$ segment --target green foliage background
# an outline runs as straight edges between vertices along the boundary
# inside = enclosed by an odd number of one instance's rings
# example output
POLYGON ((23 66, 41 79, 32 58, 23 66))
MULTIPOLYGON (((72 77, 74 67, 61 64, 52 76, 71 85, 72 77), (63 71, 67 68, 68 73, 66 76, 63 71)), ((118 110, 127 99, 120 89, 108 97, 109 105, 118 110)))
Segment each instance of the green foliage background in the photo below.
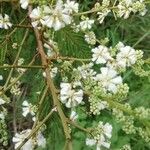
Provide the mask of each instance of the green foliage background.
MULTIPOLYGON (((135 47, 135 49, 140 49, 144 51, 144 57, 149 59, 150 55, 150 9, 147 14, 143 17, 132 15, 128 20, 121 19, 115 20, 115 18, 111 15, 106 18, 105 22, 101 25, 96 24, 94 27, 94 31, 99 39, 104 39, 102 38, 108 37, 111 42, 110 44, 114 46, 119 40, 127 44, 135 47)), ((122 130, 121 132, 121 127, 109 113, 110 112, 105 111, 100 115, 96 117, 86 115, 86 109, 81 106, 78 111, 79 115, 78 121, 81 126, 86 127, 90 127, 90 125, 94 124, 100 120, 107 121, 113 125, 113 133, 111 150, 116 150, 129 142, 134 150, 150 150, 149 145, 146 145, 144 141, 140 137, 136 137, 132 135, 126 135, 122 130)), ((74 56, 80 58, 90 58, 90 48, 84 40, 83 34, 73 32, 71 28, 66 27, 60 31, 56 32, 54 36, 55 40, 58 44, 61 54, 69 56, 74 56)), ((16 101, 17 110, 18 114, 17 117, 18 123, 21 119, 22 125, 22 129, 23 127, 27 128, 31 123, 24 123, 29 120, 24 119, 21 114, 21 103, 26 99, 30 101, 31 103, 36 104, 41 97, 35 93, 44 89, 44 81, 42 77, 42 70, 35 69, 33 70, 29 69, 26 74, 22 78, 22 87, 25 92, 21 98, 16 101)), ((130 89, 130 93, 127 100, 133 107, 139 106, 150 107, 150 78, 141 78, 135 75, 129 70, 124 76, 124 81, 129 84, 130 89)), ((18 28, 14 34, 3 44, 2 44, 6 37, 10 32, 10 30, 6 31, 0 29, 0 65, 5 63, 12 64, 18 49, 12 49, 12 44, 16 42, 19 44, 21 42, 25 32, 25 29, 18 28)), ((64 134, 62 129, 61 124, 57 115, 53 115, 52 119, 51 119, 46 123, 47 127, 45 134, 47 138, 47 148, 43 150, 61 150, 64 144, 64 134)), ((31 30, 23 47, 20 57, 23 57, 25 60, 25 64, 28 64, 36 52, 36 45, 35 38, 31 30)), ((11 19, 17 25, 25 16, 24 11, 13 4, 1 3, 2 12, 5 13, 10 14, 11 19)), ((91 150, 91 148, 85 146, 85 142, 86 134, 82 132, 77 129, 73 128, 72 138, 74 150, 91 150)), ((51 96, 48 94, 43 104, 43 108, 41 114, 41 118, 48 113, 52 106, 51 100, 51 96)), ((82 11, 90 9, 96 1, 86 0, 85 1, 79 0, 80 6, 82 11)), ((0 69, 0 74, 2 74, 4 78, 3 82, 0 83, 0 85, 3 85, 9 73, 9 69, 6 70, 0 69)), ((12 121, 12 117, 8 117, 7 119, 9 123, 8 128, 10 135, 10 145, 12 144, 11 141, 12 136, 11 129, 12 121)), ((12 103, 8 108, 11 114, 12 107, 12 103)), ((34 64, 40 64, 39 57, 34 64)), ((6 92, 7 96, 11 96, 9 92, 6 92)), ((70 112, 65 110, 66 114, 70 112)), ((40 147, 36 150, 42 150, 40 147)), ((147 66, 148 70, 150 66, 147 66)))

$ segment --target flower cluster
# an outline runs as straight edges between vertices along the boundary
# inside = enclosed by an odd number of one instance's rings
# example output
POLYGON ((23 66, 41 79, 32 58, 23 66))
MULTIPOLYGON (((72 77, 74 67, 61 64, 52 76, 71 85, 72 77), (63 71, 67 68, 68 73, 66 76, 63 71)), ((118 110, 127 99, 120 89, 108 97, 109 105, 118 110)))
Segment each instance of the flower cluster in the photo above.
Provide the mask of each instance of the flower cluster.
POLYGON ((78 105, 82 102, 83 96, 83 91, 84 90, 80 89, 80 84, 73 83, 73 85, 70 84, 72 83, 61 83, 60 88, 61 86, 60 95, 60 99, 62 103, 65 103, 66 107, 70 108, 73 107, 77 106, 78 105), (78 87, 79 87, 79 89, 75 89, 78 87))
MULTIPOLYGON (((18 66, 21 66, 24 62, 24 58, 19 58, 18 61, 18 66)), ((18 73, 22 74, 23 73, 27 70, 23 68, 19 68, 17 69, 18 73)))
POLYGON ((97 146, 97 150, 99 150, 102 148, 100 147, 110 148, 110 144, 109 140, 112 136, 112 127, 109 123, 103 124, 103 122, 99 122, 99 123, 96 129, 94 129, 94 131, 92 133, 93 137, 91 138, 87 138, 86 141, 86 145, 92 146, 95 145, 97 146))
POLYGON ((25 117, 29 114, 31 114, 33 122, 34 120, 35 122, 35 110, 36 110, 35 106, 34 106, 30 103, 29 103, 26 101, 25 100, 22 104, 22 111, 24 112, 21 114, 25 117))
POLYGON ((87 32, 85 35, 85 40, 88 44, 93 45, 97 44, 96 43, 96 37, 94 32, 90 31, 91 32, 87 32))
MULTIPOLYGON (((12 94, 17 96, 21 94, 21 91, 20 87, 21 83, 18 79, 16 83, 15 81, 15 84, 12 86, 10 91, 12 94)), ((16 80, 15 76, 14 78, 12 77, 10 81, 12 83, 16 80)))
MULTIPOLYGON (((29 139, 22 147, 21 150, 33 150, 36 145, 41 147, 44 148, 45 148, 46 144, 46 140, 40 131, 39 131, 33 139, 29 139)), ((15 147, 13 148, 17 149, 20 145, 28 136, 31 132, 31 129, 26 129, 28 130, 25 130, 19 133, 16 133, 12 140, 15 144, 15 147)))
POLYGON ((32 26, 35 27, 45 26, 49 28, 54 28, 55 32, 56 31, 66 26, 67 25, 71 24, 73 17, 72 19, 72 14, 78 12, 78 3, 76 3, 73 1, 67 0, 66 4, 65 2, 64 4, 62 0, 58 0, 56 4, 55 8, 54 8, 50 6, 46 6, 38 7, 33 9, 30 15, 30 17, 32 20, 32 26))
POLYGON ((117 7, 118 9, 117 13, 118 17, 124 17, 122 18, 127 19, 131 13, 135 13, 139 12, 139 14, 143 16, 145 15, 147 11, 146 6, 144 2, 144 0, 132 1, 134 0, 125 1, 127 0, 121 0, 118 5, 117 7))
POLYGON ((98 14, 98 20, 100 24, 103 23, 104 20, 107 15, 111 12, 117 15, 114 16, 117 17, 124 17, 122 18, 127 19, 130 15, 130 14, 134 13, 138 13, 142 16, 144 16, 145 15, 147 11, 145 2, 143 1, 145 0, 136 0, 138 1, 130 0, 118 0, 114 2, 113 6, 111 5, 111 1, 109 0, 103 0, 102 3, 101 5, 101 3, 97 3, 95 4, 95 8, 93 9, 98 10, 97 16, 98 14))
POLYGON ((24 9, 27 9, 29 2, 29 0, 20 0, 21 7, 24 9))
POLYGON ((113 48, 111 47, 109 48, 105 46, 101 45, 93 49, 92 48, 93 56, 92 61, 93 61, 97 64, 106 64, 106 66, 113 69, 117 71, 125 71, 126 68, 134 65, 139 59, 139 53, 141 53, 140 59, 141 59, 143 55, 142 51, 133 49, 133 48, 129 46, 125 46, 122 42, 120 42, 112 49, 113 48), (116 53, 114 54, 111 54, 111 52, 113 49, 114 52, 114 48, 116 53), (114 55, 115 57, 116 58, 111 57, 114 55))
POLYGON ((6 14, 4 14, 4 17, 1 13, 0 15, 0 28, 9 29, 11 26, 12 28, 12 23, 11 23, 8 15, 6 14))

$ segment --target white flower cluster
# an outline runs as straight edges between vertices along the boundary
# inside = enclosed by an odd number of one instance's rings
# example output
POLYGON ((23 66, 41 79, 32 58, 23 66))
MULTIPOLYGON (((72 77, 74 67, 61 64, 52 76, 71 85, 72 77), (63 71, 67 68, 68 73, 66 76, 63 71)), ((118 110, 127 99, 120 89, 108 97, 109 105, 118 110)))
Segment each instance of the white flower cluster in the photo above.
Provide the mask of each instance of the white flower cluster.
POLYGON ((92 114, 96 115, 100 115, 101 111, 107 108, 108 108, 108 103, 105 101, 103 101, 98 98, 93 97, 89 97, 90 107, 90 112, 92 112, 92 114))
POLYGON ((122 77, 117 75, 119 74, 114 70, 110 68, 106 67, 103 67, 99 70, 101 70, 101 73, 96 75, 95 80, 99 82, 100 85, 102 85, 102 87, 110 92, 116 93, 118 89, 117 88, 118 85, 122 84, 122 77))
MULTIPOLYGON (((16 81, 15 84, 12 86, 10 91, 11 93, 12 94, 17 96, 21 94, 21 90, 20 87, 21 83, 18 79, 17 83, 16 81)), ((15 79, 17 78, 13 77, 15 78, 11 77, 10 82, 12 83, 17 80, 15 79)))
MULTIPOLYGON (((39 146, 43 148, 45 148, 46 144, 46 140, 40 131, 39 131, 34 138, 35 139, 30 138, 22 147, 21 150, 34 150, 35 145, 39 146)), ((19 133, 16 133, 12 140, 15 144, 14 148, 17 149, 22 142, 26 139, 31 132, 31 129, 26 129, 28 130, 25 130, 19 133)))
POLYGON ((90 64, 85 64, 81 66, 80 66, 76 69, 79 71, 81 78, 85 79, 90 78, 94 78, 94 77, 96 74, 96 72, 91 68, 95 65, 92 63, 88 63, 90 64))
POLYGON ((96 43, 96 37, 94 32, 90 31, 91 32, 87 32, 85 35, 85 40, 88 44, 95 45, 96 43))
MULTIPOLYGON (((19 58, 18 61, 18 66, 21 66, 24 62, 24 58, 19 58)), ((19 68, 17 69, 18 73, 23 73, 27 70, 23 68, 19 68)))
POLYGON ((24 9, 27 9, 29 2, 29 0, 20 0, 21 7, 24 9))
POLYGON ((65 104, 67 108, 68 107, 69 108, 74 107, 78 105, 82 102, 83 96, 83 91, 80 87, 80 84, 72 83, 73 84, 69 83, 61 83, 60 86, 61 87, 60 94, 60 98, 61 102, 65 104), (79 87, 79 89, 76 88, 79 87))
POLYGON ((101 45, 97 47, 92 49, 93 54, 92 57, 92 61, 96 63, 97 64, 105 64, 109 59, 110 61, 111 57, 107 47, 102 45, 101 45))
MULTIPOLYGON (((76 69, 74 69, 75 74, 77 74, 75 78, 79 81, 84 81, 86 82, 86 79, 90 80, 97 84, 105 93, 106 94, 119 94, 118 90, 120 90, 119 88, 123 86, 124 88, 123 81, 123 80, 120 74, 121 72, 125 71, 126 68, 132 66, 137 62, 140 53, 140 58, 142 57, 141 52, 136 50, 129 46, 125 46, 122 42, 120 42, 113 48, 111 47, 109 48, 103 45, 99 45, 99 46, 92 49, 93 54, 91 59, 93 62, 86 64, 84 64, 76 69), (96 65, 100 65, 100 72, 97 73, 93 68, 94 68, 94 62, 96 65), (114 49, 115 49, 115 55, 110 52, 114 49)), ((80 89, 75 89, 71 83, 61 83, 60 100, 61 98, 62 103, 65 103, 67 108, 73 107, 81 103, 81 102, 83 98, 83 92, 82 88, 86 91, 86 87, 80 87, 80 89)), ((99 102, 94 103, 90 102, 92 104, 91 109, 95 111, 95 113, 96 113, 105 108, 107 107, 99 102), (97 105, 97 107, 94 106, 97 105)))
POLYGON ((23 110, 22 114, 25 118, 28 114, 31 114, 33 122, 34 120, 35 122, 35 108, 32 104, 27 102, 28 101, 24 101, 22 104, 22 112, 23 110))
POLYGON ((94 24, 94 20, 92 19, 90 19, 87 17, 82 16, 81 19, 84 21, 81 21, 78 27, 79 28, 84 31, 87 30, 91 29, 93 24, 94 24))
POLYGON ((110 0, 103 0, 102 3, 102 5, 98 4, 99 3, 95 4, 98 6, 95 6, 101 8, 101 12, 100 10, 97 14, 98 14, 98 20, 100 24, 102 24, 105 18, 111 11, 109 8, 110 2, 110 0))
POLYGON ((117 13, 118 17, 124 17, 122 18, 127 19, 132 12, 135 13, 139 12, 140 14, 140 15, 144 16, 145 15, 147 11, 146 6, 144 3, 144 0, 136 0, 138 1, 132 0, 122 0, 120 1, 119 2, 119 3, 117 7, 118 7, 118 11, 117 13))
POLYGON ((8 15, 6 14, 4 14, 4 17, 1 13, 0 16, 0 28, 5 29, 10 29, 8 28, 12 27, 12 23, 11 23, 8 15))
POLYGON ((33 21, 32 22, 32 26, 34 27, 38 27, 42 25, 47 27, 50 28, 54 28, 55 31, 59 30, 67 25, 71 24, 72 20, 72 14, 78 12, 78 3, 76 3, 73 1, 67 0, 64 4, 62 0, 58 0, 56 4, 55 8, 51 7, 52 6, 48 6, 38 7, 33 9, 30 15, 30 17, 33 21))
POLYGON ((115 13, 115 17, 124 17, 122 18, 127 19, 131 13, 138 13, 143 16, 145 15, 147 11, 145 2, 143 1, 145 0, 116 0, 113 5, 112 7, 111 2, 110 0, 103 0, 102 3, 97 2, 95 5, 96 6, 92 9, 98 10, 97 15, 98 15, 98 19, 96 20, 98 20, 100 24, 102 24, 106 16, 111 12, 113 12, 114 15, 115 13))
POLYGON ((101 64, 106 65, 105 67, 101 67, 100 72, 101 70, 101 73, 96 75, 95 78, 96 82, 97 80, 101 86, 106 90, 110 92, 116 93, 117 91, 117 86, 122 84, 122 78, 123 77, 119 76, 120 70, 123 71, 128 67, 129 67, 135 64, 138 58, 139 51, 137 51, 131 47, 130 46, 126 46, 121 42, 120 42, 115 46, 114 50, 115 48, 117 52, 117 54, 115 54, 115 58, 114 59, 112 54, 111 56, 111 50, 113 49, 102 45, 100 45, 97 47, 92 49, 93 54, 92 57, 92 61, 96 63, 94 64, 101 64))
POLYGON ((86 145, 92 146, 96 145, 97 149, 96 147, 96 150, 100 150, 102 148, 100 147, 110 148, 110 142, 108 141, 112 136, 112 127, 109 123, 103 124, 103 122, 99 122, 98 129, 98 133, 99 131, 98 135, 95 135, 94 138, 87 138, 86 141, 86 145))

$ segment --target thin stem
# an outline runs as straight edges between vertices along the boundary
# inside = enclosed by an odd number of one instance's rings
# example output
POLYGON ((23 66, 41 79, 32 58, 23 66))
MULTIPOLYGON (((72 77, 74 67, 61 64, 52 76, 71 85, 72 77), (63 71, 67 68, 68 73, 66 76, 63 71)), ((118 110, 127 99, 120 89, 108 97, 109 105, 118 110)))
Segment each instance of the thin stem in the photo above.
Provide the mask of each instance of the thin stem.
POLYGON ((36 126, 39 120, 39 116, 41 111, 42 105, 45 99, 46 95, 48 91, 48 86, 46 86, 40 100, 39 99, 38 108, 37 115, 36 116, 36 120, 33 126, 33 128, 36 126))
MULTIPOLYGON (((20 53, 21 53, 22 47, 28 35, 29 31, 28 29, 27 29, 24 36, 19 49, 15 59, 13 65, 16 65, 17 61, 18 61, 20 53)), ((14 68, 11 69, 5 84, 4 87, 4 91, 7 86, 11 77, 12 77, 12 74, 14 70, 14 68)))
POLYGON ((69 119, 68 118, 67 122, 77 128, 80 129, 80 130, 85 132, 88 133, 90 132, 90 130, 82 127, 71 120, 69 119))
POLYGON ((30 25, 23 25, 17 24, 13 24, 13 27, 22 28, 27 28, 31 29, 34 28, 30 25))
POLYGON ((35 68, 42 69, 44 68, 44 66, 38 65, 34 66, 36 65, 28 66, 30 65, 19 65, 21 66, 17 65, 2 65, 4 66, 0 66, 0 69, 13 68, 30 68, 37 69, 35 68))
MULTIPOLYGON (((1 90, 0 88, 0 95, 4 93, 12 87, 20 78, 24 75, 27 70, 26 70, 20 74, 19 75, 17 78, 4 89, 4 86, 1 90)), ((35 59, 38 54, 36 54, 31 61, 28 66, 32 65, 34 63, 35 59)))
MULTIPOLYGON (((102 8, 98 9, 94 8, 95 9, 92 9, 88 11, 77 13, 72 15, 75 16, 80 16, 84 15, 98 12, 104 10, 102 8)), ((109 9, 116 9, 118 7, 113 6, 115 7, 109 7, 109 9)))
MULTIPOLYGON (((71 141, 71 137, 69 128, 67 123, 67 119, 61 107, 61 105, 59 99, 58 99, 55 86, 51 77, 50 72, 48 65, 47 57, 44 51, 42 39, 42 35, 38 29, 36 28, 34 28, 34 31, 37 43, 38 50, 41 57, 42 65, 46 67, 45 68, 44 70, 46 74, 46 83, 49 89, 49 93, 50 91, 53 99, 54 106, 56 106, 58 113, 62 122, 62 124, 66 138, 66 139, 69 143, 71 141)), ((29 7, 29 15, 32 10, 32 7, 29 7)))
POLYGON ((14 133, 18 132, 17 131, 16 117, 16 100, 14 95, 13 97, 13 123, 14 133))
POLYGON ((49 59, 49 61, 54 60, 61 59, 62 60, 75 61, 86 62, 90 62, 92 60, 90 59, 83 59, 71 57, 69 57, 57 56, 57 58, 53 58, 55 57, 49 59))
POLYGON ((150 30, 144 34, 133 46, 134 48, 136 46, 141 42, 150 34, 150 30))
MULTIPOLYGON (((6 37, 4 41, 1 42, 3 43, 0 43, 0 48, 7 40, 8 42, 8 40, 11 36, 14 32, 15 33, 18 28, 17 27, 8 34, 10 35, 6 35, 6 37)), ((25 21, 26 17, 18 24, 19 25, 20 25, 25 21)))

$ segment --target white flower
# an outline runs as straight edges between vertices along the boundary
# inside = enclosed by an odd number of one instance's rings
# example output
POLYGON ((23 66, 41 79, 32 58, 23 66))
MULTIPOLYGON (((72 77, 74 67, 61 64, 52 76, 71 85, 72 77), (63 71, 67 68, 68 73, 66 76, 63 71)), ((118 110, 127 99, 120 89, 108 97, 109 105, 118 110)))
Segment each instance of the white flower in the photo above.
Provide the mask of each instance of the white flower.
POLYGON ((133 48, 129 46, 125 46, 125 47, 120 48, 120 51, 117 55, 116 62, 117 60, 118 65, 124 68, 127 66, 129 67, 130 66, 136 63, 137 58, 136 57, 136 52, 133 48))
POLYGON ((0 80, 3 80, 3 76, 1 74, 0 76, 0 80))
POLYGON ((6 103, 0 96, 0 105, 5 104, 6 103))
POLYGON ((82 21, 80 22, 80 26, 81 30, 86 31, 84 30, 91 29, 93 24, 94 24, 94 20, 90 20, 88 17, 86 18, 82 21))
POLYGON ((110 147, 110 143, 106 142, 105 143, 105 139, 104 136, 100 136, 100 137, 98 141, 94 139, 91 139, 87 138, 86 141, 86 145, 91 146, 97 145, 96 146, 96 150, 101 150, 101 146, 108 148, 110 147))
MULTIPOLYGON (((21 66, 24 62, 24 58, 19 58, 18 61, 18 66, 21 66)), ((23 73, 27 70, 23 68, 19 68, 16 70, 20 73, 23 73)))
POLYGON ((91 139, 87 138, 86 141, 86 145, 92 146, 96 145, 96 150, 101 150, 101 148, 102 146, 106 148, 110 148, 110 143, 105 141, 105 139, 103 135, 101 135, 99 139, 100 140, 91 139))
POLYGON ((65 9, 69 14, 72 14, 73 12, 77 13, 79 8, 78 9, 79 5, 78 3, 74 3, 76 2, 74 1, 67 0, 65 4, 64 3, 65 9))
POLYGON ((74 111, 71 111, 70 118, 70 120, 74 121, 78 118, 78 114, 74 111))
POLYGON ((118 42, 116 46, 114 47, 118 50, 122 49, 121 48, 125 47, 123 43, 122 42, 118 42))
MULTIPOLYGON (((57 75, 58 69, 59 68, 55 67, 51 69, 50 74, 51 78, 53 78, 57 75)), ((43 71, 43 76, 46 77, 46 73, 44 72, 43 71)))
POLYGON ((104 123, 100 121, 98 127, 101 128, 102 128, 103 132, 103 133, 106 137, 110 139, 112 136, 112 126, 108 123, 107 122, 104 126, 103 124, 104 123))
POLYGON ((109 91, 115 93, 117 92, 117 85, 120 85, 122 82, 122 78, 121 76, 117 76, 117 72, 111 68, 105 67, 103 67, 99 70, 101 70, 101 74, 98 74, 95 78, 103 87, 104 88, 109 91))
POLYGON ((20 0, 21 7, 24 9, 27 9, 29 2, 29 0, 20 0))
POLYGON ((92 32, 87 32, 85 35, 85 40, 88 44, 95 45, 96 43, 96 38, 95 33, 91 31, 92 32))
POLYGON ((96 72, 92 69, 93 65, 93 63, 88 63, 90 64, 85 64, 81 66, 80 65, 77 69, 79 72, 82 78, 86 79, 87 78, 93 78, 96 74, 96 72))
MULTIPOLYGON (((17 149, 17 148, 25 139, 25 137, 26 139, 28 135, 29 135, 31 131, 32 130, 28 129, 23 131, 19 134, 20 133, 16 133, 12 140, 15 144, 15 149, 17 149)), ((31 139, 30 139, 22 146, 21 150, 33 150, 33 143, 31 139)))
POLYGON ((83 96, 83 90, 79 89, 79 90, 72 89, 72 85, 69 83, 61 83, 60 86, 61 87, 60 94, 60 98, 61 102, 65 104, 67 108, 68 107, 69 108, 74 107, 78 105, 82 102, 83 96))
POLYGON ((46 144, 46 140, 41 132, 38 132, 36 139, 37 139, 37 145, 43 147, 41 148, 45 148, 46 144))
POLYGON ((87 138, 86 141, 86 145, 92 146, 96 144, 97 143, 95 139, 91 139, 87 138))
MULTIPOLYGON (((44 17, 45 21, 45 25, 50 28, 54 28, 55 31, 59 30, 67 25, 71 24, 72 18, 68 13, 67 10, 66 11, 63 7, 63 3, 62 0, 58 0, 56 4, 56 5, 55 9, 52 9, 48 12, 51 12, 44 17)), ((47 12, 47 10, 44 11, 47 12)))
POLYGON ((12 23, 10 23, 9 16, 6 14, 5 13, 3 18, 2 14, 0 14, 0 28, 9 29, 7 28, 12 27, 12 23))
POLYGON ((132 11, 132 7, 131 6, 133 2, 131 1, 133 0, 125 0, 121 1, 117 7, 118 7, 118 14, 116 14, 120 17, 124 17, 124 19, 127 19, 132 11))
POLYGON ((22 114, 25 118, 27 115, 28 114, 30 113, 33 117, 33 121, 35 119, 34 116, 35 116, 34 107, 31 103, 29 103, 26 101, 25 100, 22 104, 22 108, 23 112, 22 114))
POLYGON ((45 25, 45 20, 43 19, 44 15, 42 9, 39 7, 35 8, 34 8, 31 13, 30 16, 30 17, 33 21, 32 22, 32 26, 35 27, 36 27, 40 24, 45 25))
POLYGON ((101 101, 97 104, 99 105, 97 106, 99 110, 100 111, 108 107, 108 103, 105 101, 101 101))
POLYGON ((96 13, 99 15, 98 18, 99 23, 102 24, 106 16, 109 14, 110 10, 108 9, 106 9, 101 12, 96 13))
POLYGON ((97 65, 98 64, 105 64, 108 60, 112 59, 109 52, 107 47, 102 45, 101 45, 93 49, 92 50, 93 53, 92 58, 93 56, 92 61, 95 61, 97 65))
MULTIPOLYGON (((36 134, 36 135, 34 139, 30 138, 22 147, 21 150, 33 150, 35 146, 35 142, 37 145, 38 146, 42 146, 40 147, 45 148, 46 144, 46 140, 40 131, 36 134)), ((31 129, 26 129, 28 130, 25 130, 20 133, 16 133, 12 140, 15 144, 15 149, 17 149, 20 144, 26 139, 31 132, 31 129)))
POLYGON ((101 150, 101 147, 110 148, 110 142, 107 140, 111 138, 112 134, 112 126, 108 123, 107 122, 104 126, 103 123, 104 122, 99 122, 98 128, 102 131, 101 132, 98 136, 99 138, 98 140, 97 137, 93 139, 91 138, 87 138, 86 141, 86 145, 91 146, 97 145, 96 146, 96 150, 101 150))

